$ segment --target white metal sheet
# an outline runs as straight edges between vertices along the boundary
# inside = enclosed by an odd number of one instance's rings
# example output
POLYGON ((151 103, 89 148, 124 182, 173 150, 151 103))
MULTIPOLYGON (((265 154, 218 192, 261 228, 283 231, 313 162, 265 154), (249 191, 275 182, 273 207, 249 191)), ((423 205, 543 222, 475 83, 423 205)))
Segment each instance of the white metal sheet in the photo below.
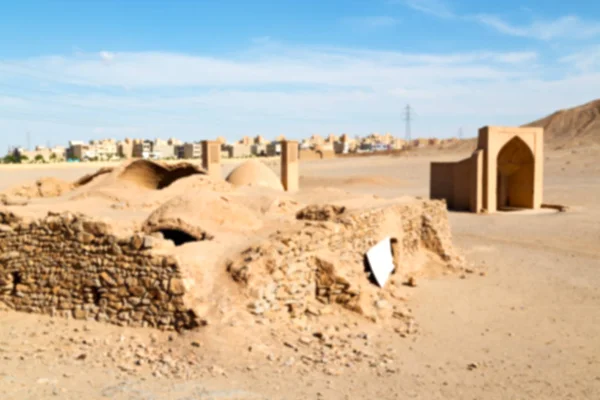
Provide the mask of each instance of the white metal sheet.
POLYGON ((380 287, 383 287, 387 281, 394 268, 390 237, 387 237, 374 246, 368 250, 367 255, 368 262, 376 281, 380 287))

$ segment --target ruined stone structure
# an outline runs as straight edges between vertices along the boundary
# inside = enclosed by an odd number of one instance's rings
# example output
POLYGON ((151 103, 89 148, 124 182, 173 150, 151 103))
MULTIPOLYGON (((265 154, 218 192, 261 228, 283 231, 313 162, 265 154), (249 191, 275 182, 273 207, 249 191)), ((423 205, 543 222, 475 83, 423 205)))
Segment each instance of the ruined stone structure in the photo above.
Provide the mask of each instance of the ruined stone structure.
POLYGON ((180 268, 175 258, 157 250, 164 241, 141 233, 128 237, 118 237, 112 234, 110 225, 81 215, 49 213, 47 217, 39 219, 27 219, 3 210, 0 214, 0 301, 18 311, 30 312, 102 321, 125 326, 147 326, 170 330, 190 329, 202 323, 186 305, 184 300, 185 286, 180 268))
POLYGON ((479 131, 477 150, 468 158, 459 162, 442 163, 436 162, 431 164, 430 194, 432 199, 445 199, 450 209, 492 213, 503 209, 526 208, 536 209, 541 207, 543 186, 543 128, 482 127, 479 131))
POLYGON ((221 143, 217 141, 202 141, 202 167, 206 170, 208 175, 212 177, 221 178, 221 143))
POLYGON ((437 200, 405 203, 395 203, 380 207, 352 209, 332 205, 310 206, 297 213, 297 218, 305 223, 301 226, 288 232, 277 232, 263 242, 244 251, 239 259, 231 262, 228 269, 233 278, 247 287, 251 299, 250 308, 255 314, 276 313, 298 315, 306 312, 317 315, 324 306, 337 304, 347 309, 369 317, 374 316, 376 303, 385 292, 390 293, 396 290, 393 283, 383 291, 365 278, 365 253, 375 244, 386 237, 391 237, 396 277, 401 279, 423 267, 423 254, 450 267, 462 267, 462 258, 456 254, 453 248, 444 204, 437 200))
POLYGON ((461 267, 462 259, 453 250, 444 202, 409 198, 383 199, 332 189, 322 189, 291 192, 298 184, 298 143, 285 142, 282 164, 283 181, 266 165, 254 160, 238 167, 238 176, 233 170, 228 183, 220 177, 213 179, 196 166, 184 163, 170 165, 139 160, 115 168, 102 169, 43 197, 29 191, 0 207, 0 302, 14 310, 105 322, 126 326, 145 326, 178 331, 201 326, 220 317, 222 304, 241 305, 260 318, 272 313, 278 318, 323 315, 333 307, 343 308, 374 319, 401 309, 400 289, 407 276, 430 267, 461 267), (370 268, 364 255, 381 240, 389 241, 396 271, 383 288, 372 282, 370 268))

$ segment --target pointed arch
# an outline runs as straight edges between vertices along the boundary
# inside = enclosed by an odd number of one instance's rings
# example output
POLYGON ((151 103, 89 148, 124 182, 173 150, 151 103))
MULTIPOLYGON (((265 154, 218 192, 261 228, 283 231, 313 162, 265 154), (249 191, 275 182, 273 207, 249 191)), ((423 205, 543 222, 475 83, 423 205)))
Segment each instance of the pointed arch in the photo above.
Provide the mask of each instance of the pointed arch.
POLYGON ((515 136, 504 145, 498 154, 497 159, 497 206, 498 210, 510 208, 534 208, 534 195, 535 185, 534 168, 535 164, 534 155, 529 146, 519 137, 515 136))

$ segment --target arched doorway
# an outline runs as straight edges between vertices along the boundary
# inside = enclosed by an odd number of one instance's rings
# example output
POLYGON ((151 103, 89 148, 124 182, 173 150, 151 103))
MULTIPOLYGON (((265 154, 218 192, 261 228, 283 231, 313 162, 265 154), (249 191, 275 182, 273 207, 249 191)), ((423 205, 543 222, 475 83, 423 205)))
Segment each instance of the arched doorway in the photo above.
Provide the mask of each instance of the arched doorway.
POLYGON ((498 154, 497 161, 497 210, 508 210, 516 208, 534 208, 534 157, 532 152, 525 142, 520 137, 515 137, 506 143, 498 154))

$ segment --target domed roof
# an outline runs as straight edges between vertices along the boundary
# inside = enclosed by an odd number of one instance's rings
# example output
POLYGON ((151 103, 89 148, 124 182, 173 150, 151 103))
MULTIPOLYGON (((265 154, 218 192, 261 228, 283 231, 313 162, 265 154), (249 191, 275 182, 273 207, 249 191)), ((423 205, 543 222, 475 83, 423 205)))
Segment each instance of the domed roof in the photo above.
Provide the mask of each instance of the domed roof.
POLYGON ((284 191, 284 189, 277 175, 268 167, 264 164, 256 160, 249 160, 238 166, 227 176, 226 181, 235 186, 244 186, 248 185, 255 186, 264 186, 276 190, 284 191))

